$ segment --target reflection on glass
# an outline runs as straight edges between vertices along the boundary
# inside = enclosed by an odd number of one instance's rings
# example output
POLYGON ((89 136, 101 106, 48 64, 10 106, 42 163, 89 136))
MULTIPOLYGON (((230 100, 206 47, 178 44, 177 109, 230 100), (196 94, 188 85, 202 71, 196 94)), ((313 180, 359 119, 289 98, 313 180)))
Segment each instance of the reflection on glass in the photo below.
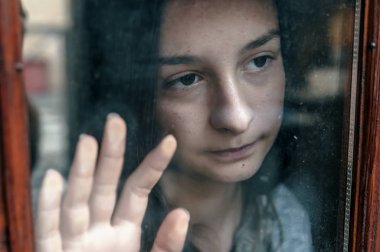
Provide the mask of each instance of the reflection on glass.
MULTIPOLYGON (((37 192, 46 169, 56 167, 67 179, 70 169, 68 164, 75 155, 81 157, 72 167, 90 157, 98 159, 97 172, 103 174, 104 180, 95 179, 94 186, 101 180, 108 183, 115 165, 103 166, 103 162, 123 150, 113 146, 123 130, 123 121, 111 112, 120 115, 128 124, 127 149, 117 192, 121 192, 125 180, 130 175, 140 182, 152 175, 148 172, 138 177, 135 169, 152 149, 169 133, 177 140, 176 152, 168 167, 151 193, 142 228, 141 247, 146 250, 152 246, 158 229, 167 213, 178 207, 188 209, 191 219, 183 251, 334 251, 339 245, 338 235, 339 201, 342 168, 342 133, 345 98, 349 89, 352 43, 353 3, 341 0, 329 1, 291 1, 249 0, 227 1, 78 1, 71 3, 71 14, 63 11, 34 23, 32 16, 47 12, 25 0, 25 8, 30 10, 29 34, 25 40, 26 82, 32 107, 39 107, 36 116, 40 123, 39 154, 33 172, 33 183, 37 192), (82 135, 78 149, 74 149, 81 133, 91 134, 101 142, 106 120, 108 125, 98 158, 89 136, 82 135)), ((97 219, 97 210, 104 205, 114 206, 112 201, 93 203, 97 190, 84 199, 90 223, 97 219)), ((144 205, 128 198, 129 193, 121 193, 122 209, 140 209, 135 215, 144 216, 144 205)), ((62 244, 70 243, 65 233, 72 230, 61 223, 62 244)), ((130 215, 115 211, 114 216, 130 221, 130 215)), ((67 195, 75 189, 74 183, 68 182, 67 195)))
POLYGON ((67 79, 65 67, 67 58, 66 45, 67 36, 71 25, 68 1, 61 0, 55 1, 43 1, 23 0, 22 2, 25 15, 25 31, 23 51, 24 53, 24 81, 29 101, 30 111, 29 115, 30 123, 30 132, 33 173, 33 197, 35 198, 39 187, 41 178, 47 168, 55 167, 60 170, 66 169, 68 141, 68 129, 66 111, 66 101, 67 79))

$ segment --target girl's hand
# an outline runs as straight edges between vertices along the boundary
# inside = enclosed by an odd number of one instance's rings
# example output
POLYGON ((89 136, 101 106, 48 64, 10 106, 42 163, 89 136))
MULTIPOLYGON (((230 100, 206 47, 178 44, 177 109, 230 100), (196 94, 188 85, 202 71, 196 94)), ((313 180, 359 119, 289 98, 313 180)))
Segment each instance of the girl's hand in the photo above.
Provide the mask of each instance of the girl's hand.
MULTIPOLYGON (((98 158, 96 141, 92 136, 82 135, 78 143, 75 156, 70 173, 65 194, 62 197, 63 185, 63 179, 59 173, 49 169, 45 177, 40 195, 37 221, 36 244, 38 252, 139 252, 141 239, 141 226, 147 206, 149 193, 161 176, 173 155, 176 148, 176 142, 173 136, 167 136, 155 149, 150 152, 139 166, 127 180, 124 186, 120 199, 116 203, 116 190, 123 163, 126 139, 126 124, 119 116, 111 114, 108 118, 105 128, 100 152, 98 158)), ((163 222, 159 230, 152 249, 153 252, 177 252, 182 251, 189 222, 189 215, 185 210, 177 209, 169 213, 163 222)))

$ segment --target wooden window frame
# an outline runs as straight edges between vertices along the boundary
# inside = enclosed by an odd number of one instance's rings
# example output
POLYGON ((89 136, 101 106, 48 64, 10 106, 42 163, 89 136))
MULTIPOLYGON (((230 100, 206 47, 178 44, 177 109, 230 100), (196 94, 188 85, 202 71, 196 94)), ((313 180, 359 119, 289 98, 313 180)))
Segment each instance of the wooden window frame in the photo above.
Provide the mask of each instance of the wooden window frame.
POLYGON ((0 116, 1 120, 0 133, 0 214, 0 251, 24 252, 33 251, 33 233, 30 188, 30 171, 28 147, 27 116, 27 109, 25 91, 22 84, 22 70, 21 57, 22 33, 20 13, 20 3, 16 0, 0 0, 0 94, 0 116))
MULTIPOLYGON (((0 140, 0 251, 19 252, 34 252, 34 243, 30 191, 30 174, 27 123, 27 108, 25 92, 22 82, 21 46, 22 42, 22 31, 20 19, 20 5, 19 0, 0 0, 0 115, 1 119, 0 140)), ((354 166, 352 183, 349 251, 356 251, 371 252, 380 251, 380 108, 380 0, 362 0, 359 54, 357 112, 355 135, 354 166)))
POLYGON ((351 251, 356 251, 371 252, 380 251, 380 156, 380 48, 380 0, 364 0, 362 7, 361 28, 359 54, 358 90, 358 113, 356 134, 357 136, 357 149, 354 157, 355 163, 355 167, 353 179, 351 215, 350 247, 351 251))

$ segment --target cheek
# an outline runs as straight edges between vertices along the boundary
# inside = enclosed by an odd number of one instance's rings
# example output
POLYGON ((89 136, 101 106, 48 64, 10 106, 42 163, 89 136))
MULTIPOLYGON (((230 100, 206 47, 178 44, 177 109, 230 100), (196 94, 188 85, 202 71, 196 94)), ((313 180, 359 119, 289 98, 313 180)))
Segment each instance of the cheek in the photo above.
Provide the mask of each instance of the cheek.
POLYGON ((278 89, 267 94, 267 99, 262 102, 263 106, 262 107, 262 111, 263 115, 273 120, 277 121, 282 119, 283 110, 284 102, 284 92, 283 88, 278 88, 278 89))
POLYGON ((277 78, 268 82, 267 80, 265 87, 261 87, 260 90, 252 88, 256 90, 251 90, 249 99, 251 108, 253 109, 253 113, 257 115, 255 116, 267 120, 277 120, 282 118, 282 113, 284 104, 285 84, 283 79, 277 78))
POLYGON ((277 119, 282 117, 283 105, 284 105, 285 89, 285 77, 284 72, 282 67, 281 66, 279 70, 278 68, 278 75, 273 75, 276 76, 272 81, 270 86, 267 90, 268 104, 268 109, 274 113, 276 114, 277 119))
POLYGON ((156 117, 160 127, 164 133, 168 134, 172 134, 176 137, 179 142, 186 142, 192 136, 197 135, 197 130, 196 126, 200 124, 201 117, 200 114, 196 113, 194 109, 190 106, 186 106, 162 100, 157 103, 156 117))
POLYGON ((243 93, 248 94, 248 102, 253 111, 253 113, 257 113, 260 117, 269 118, 276 116, 276 118, 281 117, 283 108, 284 97, 285 93, 285 76, 281 58, 267 71, 256 75, 253 77, 249 75, 244 76, 246 84, 246 89, 243 93))
POLYGON ((250 105, 254 108, 254 120, 253 126, 263 130, 265 135, 271 135, 276 136, 282 122, 283 109, 284 103, 285 84, 280 82, 276 82, 272 84, 274 85, 269 85, 265 92, 261 92, 262 95, 251 98, 254 104, 250 105))

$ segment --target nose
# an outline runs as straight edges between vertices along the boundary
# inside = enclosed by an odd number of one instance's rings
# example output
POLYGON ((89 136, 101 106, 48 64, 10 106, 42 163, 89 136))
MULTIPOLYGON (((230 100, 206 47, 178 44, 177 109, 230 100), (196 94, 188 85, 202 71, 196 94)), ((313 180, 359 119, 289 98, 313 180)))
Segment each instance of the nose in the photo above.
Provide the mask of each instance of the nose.
POLYGON ((239 90, 239 86, 236 81, 232 81, 230 80, 217 86, 213 91, 213 102, 211 110, 210 121, 213 128, 219 131, 234 134, 240 134, 246 131, 249 127, 253 118, 253 112, 249 105, 247 100, 246 95, 243 90, 239 90))

